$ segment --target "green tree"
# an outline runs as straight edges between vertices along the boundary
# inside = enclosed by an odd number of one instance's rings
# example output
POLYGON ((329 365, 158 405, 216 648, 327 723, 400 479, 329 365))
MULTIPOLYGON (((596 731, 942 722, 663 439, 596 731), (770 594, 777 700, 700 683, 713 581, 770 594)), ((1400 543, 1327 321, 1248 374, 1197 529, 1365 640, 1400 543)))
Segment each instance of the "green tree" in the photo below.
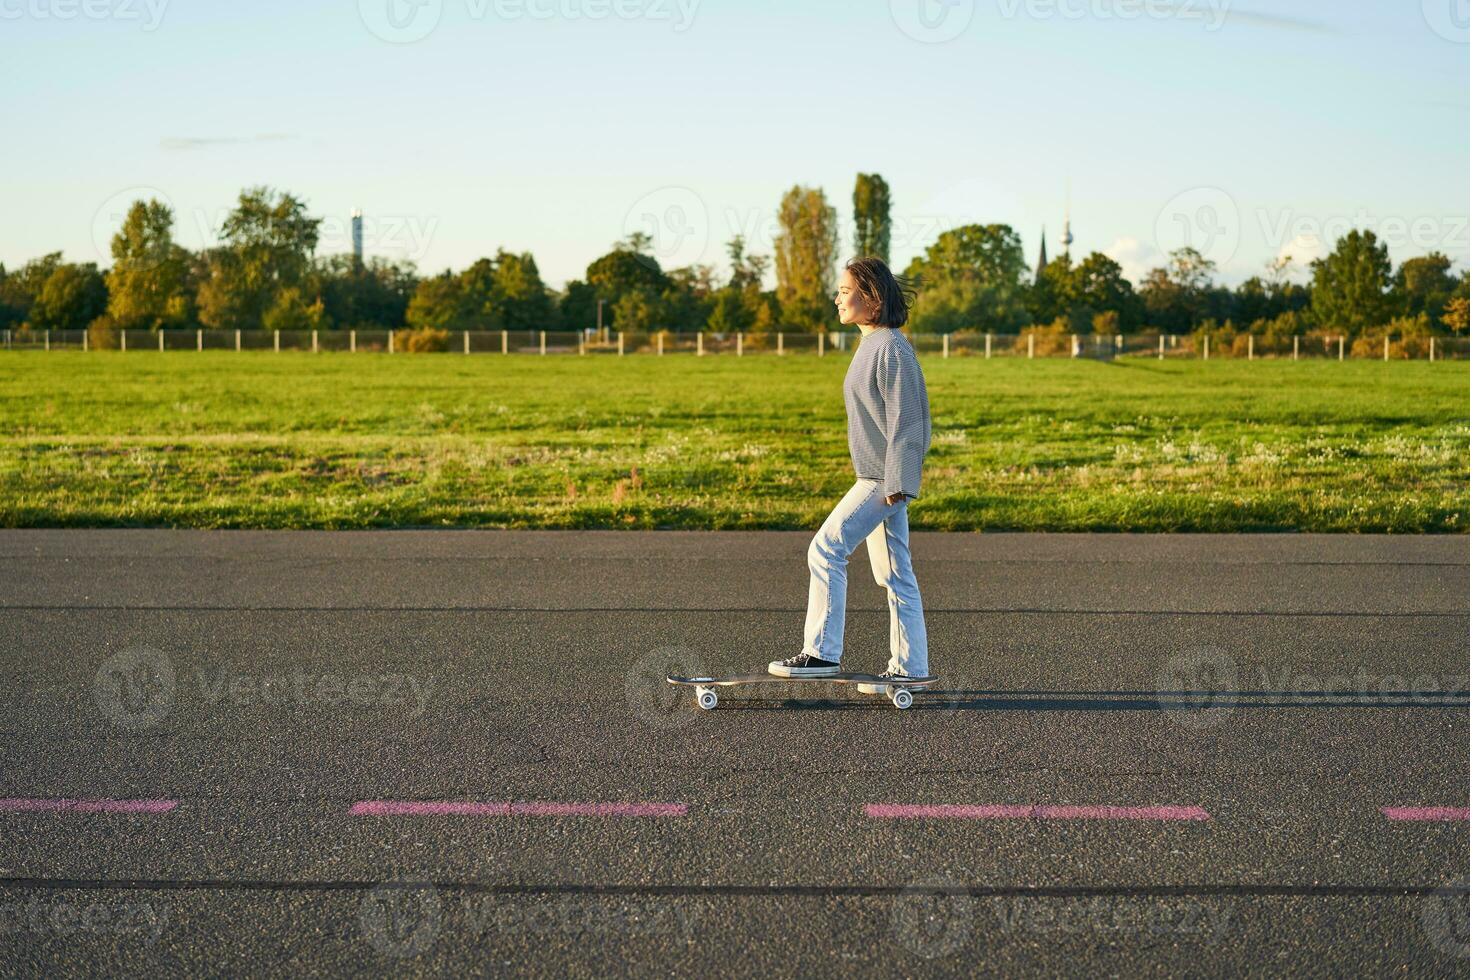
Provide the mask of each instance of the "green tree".
POLYGON ((1043 267, 1026 292, 1026 305, 1033 323, 1053 325, 1060 318, 1065 318, 1076 302, 1077 290, 1075 269, 1068 254, 1064 253, 1050 261, 1043 267))
MULTIPOLYGON (((1074 305, 1097 315, 1116 313, 1116 318, 1107 322, 1110 327, 1122 331, 1131 331, 1139 325, 1143 306, 1135 294, 1131 283, 1124 277, 1121 266, 1109 257, 1093 251, 1076 268, 1073 283, 1074 305)), ((1088 314, 1089 324, 1096 328, 1093 315, 1088 314)))
POLYGON ((406 309, 405 320, 410 327, 449 330, 470 329, 473 313, 466 297, 461 276, 447 270, 442 274, 419 281, 406 309))
POLYGON ((107 292, 105 280, 94 263, 80 264, 59 264, 42 283, 29 312, 29 324, 36 329, 65 330, 84 330, 92 321, 107 311, 107 292))
POLYGON ((649 287, 641 286, 624 292, 613 306, 613 315, 620 331, 649 331, 662 328, 660 297, 649 287))
POLYGON ((888 264, 891 238, 890 191, 887 182, 878 174, 861 174, 857 176, 853 199, 855 227, 854 251, 857 256, 876 256, 888 264))
POLYGON ((835 267, 838 244, 836 210, 827 203, 824 192, 820 189, 797 186, 787 192, 781 203, 779 217, 781 230, 775 243, 776 290, 785 322, 800 330, 817 332, 830 327, 834 320, 835 267))
POLYGON ((288 288, 306 286, 322 220, 308 217, 303 203, 289 194, 278 194, 265 186, 242 191, 236 209, 227 217, 221 231, 222 245, 208 253, 208 274, 199 287, 198 302, 201 320, 208 326, 219 328, 252 328, 261 325, 265 312, 276 306, 281 293, 288 288))
POLYGON ((726 246, 731 262, 731 275, 728 285, 738 290, 743 290, 750 286, 761 287, 766 273, 770 266, 770 256, 746 255, 744 237, 737 234, 726 246))
POLYGON ((1389 294, 1391 265, 1386 244, 1381 244, 1371 230, 1353 229, 1337 241, 1332 254, 1313 261, 1312 311, 1321 327, 1343 330, 1352 335, 1386 323, 1393 310, 1389 294))
POLYGON ((647 290, 656 298, 668 286, 668 279, 655 258, 642 252, 650 240, 644 232, 634 232, 628 239, 616 244, 613 251, 595 260, 587 267, 586 281, 595 291, 596 298, 608 302, 604 312, 604 326, 616 324, 619 329, 636 329, 616 323, 616 309, 623 296, 636 290, 647 290))
POLYGON ((971 224, 944 231, 922 256, 914 258, 906 269, 905 276, 918 282, 920 289, 919 300, 911 315, 911 329, 917 332, 951 332, 962 328, 1002 332, 1015 332, 1028 321, 1023 282, 1026 264, 1019 235, 1007 225, 995 224, 983 226, 971 224))
MULTIPOLYGON (((569 280, 557 303, 560 321, 566 328, 579 330, 594 328, 598 325, 597 318, 597 291, 593 286, 582 280, 569 280)), ((603 327, 610 324, 604 311, 603 327)))
POLYGON ((512 253, 500 248, 495 256, 493 287, 490 307, 492 323, 499 323, 499 329, 556 329, 555 308, 552 296, 540 276, 538 267, 531 253, 512 253))
POLYGON ((265 311, 262 320, 263 327, 268 330, 303 330, 322 329, 330 326, 321 298, 308 299, 300 287, 292 286, 283 289, 278 292, 270 308, 265 311))
POLYGON ((171 208, 157 200, 134 202, 122 226, 111 242, 113 265, 106 277, 109 296, 107 312, 119 327, 151 330, 188 325, 193 319, 192 285, 190 273, 191 259, 189 252, 173 241, 174 214, 171 208))
POLYGON ((378 329, 395 328, 405 324, 408 304, 415 292, 419 280, 411 263, 398 264, 378 255, 360 263, 354 255, 334 255, 319 261, 314 276, 319 286, 325 319, 340 328, 378 329))
POLYGON ((1451 271, 1452 263, 1448 257, 1437 251, 1424 256, 1409 259, 1402 263, 1394 275, 1391 290, 1393 306, 1400 316, 1414 317, 1421 313, 1426 314, 1432 322, 1438 322, 1442 317, 1446 304, 1454 294, 1458 283, 1451 271))
POLYGON ((1193 248, 1186 246, 1171 252, 1169 264, 1165 267, 1152 269, 1145 277, 1137 292, 1143 303, 1144 312, 1149 325, 1172 332, 1180 332, 1192 329, 1208 317, 1215 264, 1193 248))
POLYGON ((63 254, 59 251, 28 261, 17 271, 0 277, 0 301, 7 324, 23 325, 27 320, 44 284, 55 271, 63 265, 63 254))

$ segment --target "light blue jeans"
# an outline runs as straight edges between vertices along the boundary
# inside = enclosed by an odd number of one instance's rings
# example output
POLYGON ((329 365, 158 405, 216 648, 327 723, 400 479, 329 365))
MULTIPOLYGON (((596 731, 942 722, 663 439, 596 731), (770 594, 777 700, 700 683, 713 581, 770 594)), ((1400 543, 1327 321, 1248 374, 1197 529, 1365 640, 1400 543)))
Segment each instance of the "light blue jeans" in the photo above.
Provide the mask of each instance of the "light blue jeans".
POLYGON ((808 549, 808 563, 811 575, 803 652, 832 663, 841 661, 844 634, 848 556, 865 540, 875 582, 886 589, 890 614, 890 658, 887 666, 910 676, 928 675, 927 640, 920 593, 911 562, 907 514, 908 497, 887 505, 880 480, 860 478, 840 501, 817 532, 808 549))

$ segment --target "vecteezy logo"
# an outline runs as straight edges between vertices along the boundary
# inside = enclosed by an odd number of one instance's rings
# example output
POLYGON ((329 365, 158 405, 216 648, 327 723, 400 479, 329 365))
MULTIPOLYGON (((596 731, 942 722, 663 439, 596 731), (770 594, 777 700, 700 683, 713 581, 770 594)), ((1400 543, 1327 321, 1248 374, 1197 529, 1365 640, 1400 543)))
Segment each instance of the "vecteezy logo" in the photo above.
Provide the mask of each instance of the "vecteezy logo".
POLYGON ((1233 259, 1239 246, 1241 233, 1239 210, 1233 198, 1222 189, 1214 187, 1197 187, 1177 195, 1166 204, 1156 219, 1155 243, 1162 252, 1168 253, 1182 247, 1190 247, 1218 265, 1223 265, 1233 259))
POLYGON ((1457 958, 1470 957, 1470 880, 1462 879, 1437 890, 1428 896, 1421 913, 1421 921, 1433 945, 1441 952, 1457 958))
POLYGON ((890 0, 890 10, 895 23, 904 34, 923 43, 940 43, 954 39, 966 30, 973 18, 975 11, 975 0, 890 0))
POLYGON ((433 948, 440 930, 442 904, 437 889, 430 883, 386 882, 375 887, 364 897, 359 909, 359 922, 363 935, 374 948, 384 955, 402 959, 420 955, 433 948))
POLYGON ((126 730, 142 730, 157 724, 169 714, 175 701, 177 689, 175 670, 168 656, 159 650, 141 646, 124 649, 104 662, 94 677, 93 694, 99 708, 113 723, 126 730))
POLYGON ((974 900, 962 885, 945 877, 932 877, 913 882, 896 897, 892 912, 892 934, 903 946, 922 958, 932 959, 948 955, 959 949, 968 941, 972 927, 974 900))
POLYGON ((1221 723, 1233 712, 1238 690, 1238 674, 1235 661, 1221 650, 1214 648, 1198 648, 1185 651, 1171 658, 1157 676, 1156 691, 1159 707, 1181 726, 1194 730, 1205 730, 1221 723))
POLYGON ((383 41, 399 44, 416 42, 428 36, 437 27, 442 14, 443 0, 358 0, 360 18, 369 31, 383 41))
POLYGON ((710 672, 703 659, 688 647, 673 645, 657 648, 641 657, 630 669, 625 678, 625 697, 630 710, 645 724, 658 729, 671 730, 693 723, 700 712, 693 710, 693 693, 691 688, 667 684, 667 676, 700 677, 709 676, 710 672))
POLYGON ((669 185, 642 196, 628 211, 624 221, 624 236, 639 232, 648 236, 653 254, 664 269, 692 265, 702 260, 709 243, 710 221, 704 201, 692 189, 669 185))
POLYGON ((1470 0, 1422 0, 1423 15, 1427 23, 1436 34, 1455 43, 1470 43, 1470 0))

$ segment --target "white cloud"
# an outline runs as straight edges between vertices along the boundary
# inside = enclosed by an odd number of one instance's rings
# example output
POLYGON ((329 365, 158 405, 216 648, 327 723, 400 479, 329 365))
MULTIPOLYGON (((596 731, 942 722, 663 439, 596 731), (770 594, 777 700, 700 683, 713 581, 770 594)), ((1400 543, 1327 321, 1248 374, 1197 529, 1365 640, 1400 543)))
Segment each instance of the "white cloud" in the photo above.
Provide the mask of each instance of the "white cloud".
POLYGON ((1155 246, 1131 236, 1124 236, 1117 239, 1103 251, 1103 254, 1117 262, 1122 268, 1124 276, 1137 287, 1149 270, 1165 264, 1166 258, 1155 246))

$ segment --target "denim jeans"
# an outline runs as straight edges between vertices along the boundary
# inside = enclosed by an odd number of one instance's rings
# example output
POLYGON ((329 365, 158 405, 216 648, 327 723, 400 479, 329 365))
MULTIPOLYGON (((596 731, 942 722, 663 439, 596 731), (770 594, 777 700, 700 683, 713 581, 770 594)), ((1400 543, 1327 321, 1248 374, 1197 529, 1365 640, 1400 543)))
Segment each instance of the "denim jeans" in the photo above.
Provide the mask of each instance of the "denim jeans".
POLYGON ((891 505, 884 502, 885 494, 880 480, 860 478, 832 511, 808 547, 808 565, 811 573, 803 652, 832 663, 841 661, 844 634, 848 556, 865 540, 875 582, 886 588, 890 615, 890 658, 887 666, 910 676, 926 676, 928 671, 927 642, 920 593, 912 566, 908 538, 907 497, 891 505))

